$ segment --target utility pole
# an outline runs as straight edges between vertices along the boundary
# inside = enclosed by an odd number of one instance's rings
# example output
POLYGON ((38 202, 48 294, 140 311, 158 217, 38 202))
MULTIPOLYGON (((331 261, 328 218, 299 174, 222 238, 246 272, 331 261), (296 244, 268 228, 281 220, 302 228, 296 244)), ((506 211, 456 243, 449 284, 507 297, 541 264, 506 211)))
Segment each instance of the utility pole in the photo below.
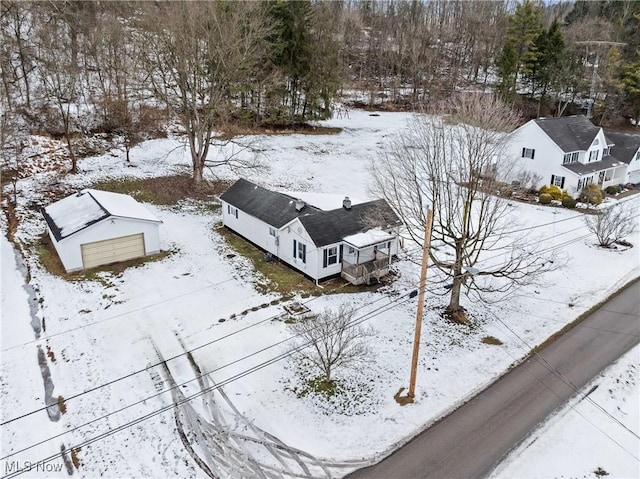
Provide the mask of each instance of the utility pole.
MULTIPOLYGON (((597 91, 596 89, 599 78, 597 71, 599 66, 600 52, 596 50, 595 62, 593 64, 593 70, 590 88, 590 96, 587 107, 586 117, 590 119, 592 116, 592 112, 593 106, 596 100, 597 91)), ((587 46, 587 53, 585 58, 585 62, 588 58, 588 45, 601 46, 623 46, 627 43, 604 41, 577 41, 576 44, 583 45, 583 44, 587 46)))
POLYGON ((405 388, 401 388, 394 397, 401 406, 413 402, 415 395, 415 390, 421 333, 421 329, 423 317, 424 303, 428 262, 433 218, 432 210, 428 209, 425 224, 425 233, 423 246, 421 270, 416 319, 413 347, 409 388, 408 392, 406 396, 399 396, 405 388))

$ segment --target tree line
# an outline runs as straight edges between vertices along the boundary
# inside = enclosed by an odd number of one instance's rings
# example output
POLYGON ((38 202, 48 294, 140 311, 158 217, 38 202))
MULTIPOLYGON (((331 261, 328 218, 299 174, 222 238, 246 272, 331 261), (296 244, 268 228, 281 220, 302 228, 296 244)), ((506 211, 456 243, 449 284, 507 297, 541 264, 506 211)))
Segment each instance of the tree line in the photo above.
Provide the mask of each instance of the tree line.
POLYGON ((231 123, 254 125, 292 125, 330 117, 337 102, 347 99, 358 105, 419 110, 450 96, 459 89, 496 89, 506 100, 535 104, 535 114, 560 114, 571 110, 579 99, 594 98, 594 114, 613 120, 626 115, 640 118, 640 1, 561 2, 552 4, 510 0, 473 2, 449 0, 233 1, 204 2, 2 1, 0 16, 2 29, 1 72, 3 111, 3 139, 20 137, 15 131, 42 131, 62 137, 67 143, 72 172, 78 170, 74 144, 76 136, 98 131, 116 134, 127 152, 150 133, 168 116, 177 119, 187 138, 196 182, 201 182, 215 131, 231 123))

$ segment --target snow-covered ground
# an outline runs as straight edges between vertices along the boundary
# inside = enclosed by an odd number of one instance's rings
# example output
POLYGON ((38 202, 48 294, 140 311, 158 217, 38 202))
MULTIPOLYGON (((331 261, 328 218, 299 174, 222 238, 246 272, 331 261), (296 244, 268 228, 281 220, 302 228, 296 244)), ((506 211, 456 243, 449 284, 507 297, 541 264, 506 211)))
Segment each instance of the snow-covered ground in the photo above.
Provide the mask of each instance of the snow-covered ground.
MULTIPOLYGON (((640 273, 637 247, 607 251, 596 247, 577 211, 513 203, 513 212, 523 226, 545 225, 529 231, 531 240, 559 253, 555 270, 546 274, 540 284, 528 287, 493 307, 467 302, 474 324, 472 328, 444 323, 436 309, 445 302, 442 286, 432 274, 422 339, 416 403, 400 408, 392 397, 408 380, 416 301, 405 296, 418 285, 418 265, 405 259, 395 264, 401 276, 395 283, 378 291, 300 299, 314 312, 348 302, 375 332, 370 359, 362 369, 340 373, 348 390, 345 402, 331 405, 308 396, 299 398, 291 391, 301 383, 290 359, 275 360, 285 352, 291 333, 281 317, 284 311, 276 296, 260 294, 254 286, 257 277, 245 259, 227 256, 230 250, 216 229, 221 218, 218 211, 185 204, 175 207, 146 206, 161 220, 162 249, 174 251, 164 259, 115 274, 102 273, 95 281, 69 282, 44 271, 33 254, 28 259, 38 318, 45 324, 39 340, 34 337, 27 297, 7 242, 2 240, 2 358, 0 366, 3 422, 44 407, 44 390, 36 349, 51 352, 46 361, 55 387, 53 397, 65 397, 66 413, 53 423, 44 410, 2 425, 0 465, 4 475, 9 462, 21 465, 78 445, 79 474, 84 477, 181 477, 206 476, 188 456, 177 432, 169 388, 155 349, 166 359, 173 375, 187 397, 200 391, 192 370, 183 353, 186 346, 200 369, 223 387, 235 410, 228 424, 234 435, 248 434, 239 414, 280 441, 280 445, 302 450, 325 464, 336 463, 325 475, 341 475, 350 468, 378 459, 494 379, 535 346, 640 273), (500 347, 481 342, 486 335, 502 340, 500 347), (43 439, 60 434, 55 440, 17 453, 43 439)), ((323 122, 344 129, 337 135, 259 136, 255 140, 266 169, 249 173, 246 178, 275 189, 368 198, 371 162, 382 155, 396 132, 407 126, 408 114, 350 111, 350 117, 323 122)), ((133 167, 126 167, 122 155, 112 154, 80 161, 81 175, 63 177, 62 182, 79 189, 106 177, 150 177, 189 171, 190 158, 175 138, 146 142, 132 150, 133 167)), ((48 172, 19 181, 21 222, 15 237, 27 246, 45 230, 40 214, 25 208, 44 203, 41 186, 58 181, 48 172)), ((278 461, 253 445, 237 446, 260 463, 278 461)), ((637 401, 637 388, 620 389, 610 406, 637 401)), ((523 461, 515 475, 533 476, 536 459, 523 461)), ((206 415, 208 403, 199 398, 191 401, 199 414, 206 415)), ((626 200, 635 208, 640 205, 639 194, 626 200)), ((238 471, 218 465, 230 478, 238 471)), ((219 171, 222 178, 235 179, 231 171, 219 171)), ((640 232, 627 240, 640 245, 640 232)), ((629 449, 638 450, 638 441, 624 444, 629 449)), ((589 445, 590 436, 575 437, 589 445)), ((34 478, 49 472, 33 471, 34 478)), ((486 266, 498 260, 486 258, 486 266)))

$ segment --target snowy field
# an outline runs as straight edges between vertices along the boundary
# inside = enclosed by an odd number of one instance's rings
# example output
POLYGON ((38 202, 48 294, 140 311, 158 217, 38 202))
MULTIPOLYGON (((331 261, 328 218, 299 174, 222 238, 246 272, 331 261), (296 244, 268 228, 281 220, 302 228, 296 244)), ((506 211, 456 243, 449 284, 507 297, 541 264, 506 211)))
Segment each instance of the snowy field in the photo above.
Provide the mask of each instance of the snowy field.
MULTIPOLYGON (((196 430, 199 417, 220 425, 225 433, 217 436, 200 431, 226 461, 205 459, 223 478, 250 475, 242 464, 261 464, 275 477, 301 474, 305 467, 316 477, 341 476, 353 468, 376 461, 499 376, 529 350, 640 273, 638 247, 614 250, 598 249, 577 211, 515 203, 511 204, 519 227, 531 226, 530 239, 559 254, 555 270, 545 275, 541 281, 490 307, 466 301, 473 328, 444 323, 436 311, 447 301, 438 276, 430 273, 415 405, 399 407, 392 396, 408 382, 416 302, 406 297, 418 284, 419 267, 407 258, 416 256, 414 244, 396 264, 400 279, 379 291, 296 299, 315 312, 344 303, 352 304, 365 325, 374 328, 373 353, 364 368, 336 374, 348 383, 348 399, 339 405, 296 396, 291 390, 300 384, 295 366, 285 355, 291 334, 283 318, 283 304, 255 289, 256 274, 245 259, 235 256, 215 229, 222 218, 218 210, 205 209, 186 203, 176 207, 146 206, 160 220, 162 249, 173 251, 167 258, 115 274, 102 273, 95 281, 68 282, 43 270, 33 253, 27 260, 31 277, 27 288, 8 241, 2 239, 1 422, 19 418, 2 426, 0 467, 3 475, 22 470, 32 477, 63 477, 72 463, 70 450, 74 447, 80 477, 207 477, 185 450, 178 432, 172 402, 193 395, 189 410, 177 419, 196 430), (47 415, 38 347, 46 354, 55 399, 62 395, 67 411, 54 421, 47 415), (199 380, 183 351, 192 350, 191 357, 210 383, 223 384, 223 391, 197 396, 208 385, 199 380), (26 467, 61 450, 66 447, 65 461, 56 457, 46 468, 26 467), (179 386, 171 391, 170 376, 158 364, 160 353, 167 361, 169 372, 179 386), (45 325, 37 339, 31 323, 34 316, 45 325), (500 347, 481 342, 486 335, 502 340, 500 347), (285 458, 273 449, 291 454, 285 458)), ((260 159, 269 167, 246 178, 273 189, 345 195, 364 200, 373 197, 369 188, 371 163, 382 155, 397 131, 407 126, 408 114, 351 111, 350 117, 322 123, 344 129, 339 135, 256 136, 260 159)), ((132 150, 133 167, 126 167, 121 153, 80 160, 81 174, 59 180, 78 189, 104 178, 160 176, 190 171, 190 159, 178 140, 171 138, 146 142, 132 150)), ((614 477, 629 477, 631 469, 570 454, 554 461, 566 469, 541 470, 537 462, 556 451, 554 425, 542 427, 525 445, 495 477, 581 476, 600 466, 614 477)), ((58 181, 50 172, 19 181, 19 213, 22 219, 15 238, 27 246, 45 231, 44 219, 28 208, 43 203, 42 186, 58 181)), ((626 426, 638 433, 638 417, 623 409, 638 402, 637 380, 635 386, 617 388, 606 403, 626 426)), ((557 415, 577 430, 570 437, 576 448, 600 448, 592 438, 602 434, 596 429, 581 430, 583 418, 564 412, 557 415)), ((605 383, 630 372, 638 376, 638 349, 598 379, 603 385, 593 394, 606 393, 605 383)), ((638 452, 637 437, 618 437, 626 449, 638 452)), ((640 207, 640 194, 626 200, 631 207, 640 207)), ((221 178, 236 179, 232 171, 219 171, 221 178)), ((493 266, 499 259, 486 257, 484 266, 493 266)), ((627 240, 639 246, 639 232, 627 240)), ((595 421, 599 411, 585 413, 595 421)))

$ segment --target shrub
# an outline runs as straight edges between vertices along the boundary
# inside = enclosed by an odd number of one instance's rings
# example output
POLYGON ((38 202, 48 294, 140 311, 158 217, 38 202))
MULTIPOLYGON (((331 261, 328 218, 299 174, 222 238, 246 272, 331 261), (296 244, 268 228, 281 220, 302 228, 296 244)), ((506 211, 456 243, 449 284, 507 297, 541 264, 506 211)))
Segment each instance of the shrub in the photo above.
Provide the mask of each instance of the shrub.
POLYGON ((615 186, 609 186, 605 189, 605 193, 609 195, 614 195, 618 193, 618 188, 615 186))
POLYGON ((563 198, 562 202, 562 206, 568 208, 575 208, 577 203, 577 201, 573 198, 570 196, 566 196, 568 197, 563 198))
POLYGON ((509 184, 502 182, 500 182, 496 185, 499 196, 504 197, 508 197, 512 196, 513 192, 513 188, 509 184))
POLYGON ((539 196, 539 203, 542 204, 550 204, 552 200, 552 196, 550 194, 546 193, 541 193, 539 196))
POLYGON ((601 203, 603 199, 602 192, 596 183, 590 183, 584 187, 580 194, 579 199, 580 202, 592 204, 597 205, 601 203))
POLYGON ((544 185, 540 190, 540 194, 549 194, 553 200, 561 200, 568 195, 566 191, 561 190, 560 188, 555 185, 548 186, 544 185))

